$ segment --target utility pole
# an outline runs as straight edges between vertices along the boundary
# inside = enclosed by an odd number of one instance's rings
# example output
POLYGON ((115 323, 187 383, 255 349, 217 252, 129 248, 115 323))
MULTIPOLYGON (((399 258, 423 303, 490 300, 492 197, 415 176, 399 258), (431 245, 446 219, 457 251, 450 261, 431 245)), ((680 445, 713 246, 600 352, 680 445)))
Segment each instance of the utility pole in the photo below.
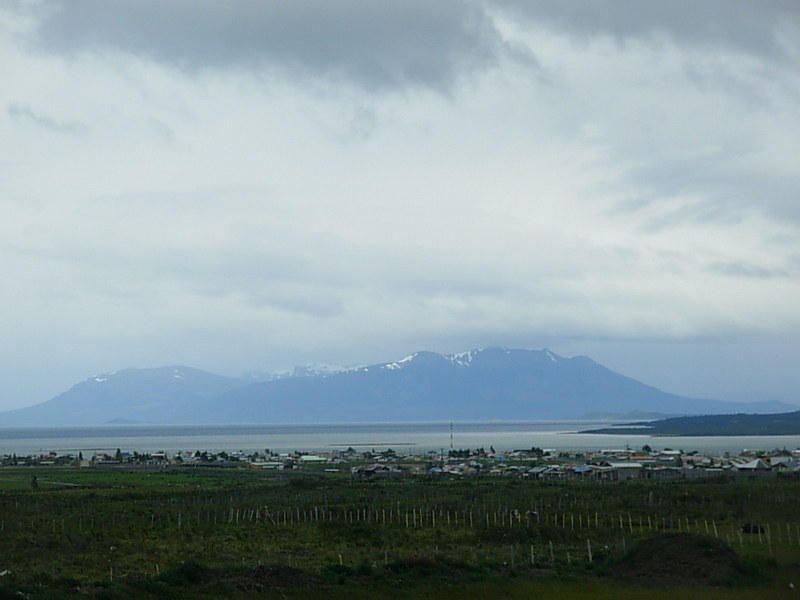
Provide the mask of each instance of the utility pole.
POLYGON ((454 423, 450 422, 450 446, 451 454, 454 449, 453 442, 453 424, 454 423))

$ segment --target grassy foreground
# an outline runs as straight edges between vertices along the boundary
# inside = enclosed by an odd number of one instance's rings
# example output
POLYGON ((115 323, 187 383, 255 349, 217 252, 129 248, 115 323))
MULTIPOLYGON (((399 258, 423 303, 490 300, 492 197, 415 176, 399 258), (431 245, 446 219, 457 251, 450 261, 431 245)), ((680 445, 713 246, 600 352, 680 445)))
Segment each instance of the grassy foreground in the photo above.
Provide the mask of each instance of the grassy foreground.
POLYGON ((674 585, 681 585, 680 598, 795 598, 800 585, 800 479, 793 476, 657 482, 537 482, 505 478, 457 480, 411 479, 356 484, 347 477, 237 469, 7 469, 0 471, 0 599, 85 597, 112 598, 518 598, 675 598, 674 585), (637 545, 655 538, 663 541, 661 559, 636 563, 637 545), (699 552, 689 560, 677 560, 692 551, 699 552))

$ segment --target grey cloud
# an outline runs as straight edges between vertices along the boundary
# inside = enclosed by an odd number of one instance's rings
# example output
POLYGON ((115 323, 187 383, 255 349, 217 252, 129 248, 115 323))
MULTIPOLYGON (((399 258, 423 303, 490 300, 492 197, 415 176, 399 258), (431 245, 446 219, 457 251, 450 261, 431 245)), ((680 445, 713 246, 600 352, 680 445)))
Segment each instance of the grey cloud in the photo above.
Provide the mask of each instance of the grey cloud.
POLYGON ((786 278, 791 276, 789 272, 782 270, 768 269, 753 264, 738 262, 733 263, 718 263, 711 266, 711 270, 728 276, 760 279, 781 278, 786 278))
POLYGON ((282 289, 257 294, 250 297, 250 304, 257 308, 268 306, 291 313, 297 313, 307 316, 323 318, 330 318, 339 316, 343 313, 344 309, 341 299, 334 295, 323 293, 318 289, 282 289))
POLYGON ((12 104, 7 107, 7 114, 14 120, 21 123, 32 123, 40 127, 56 132, 82 135, 88 132, 88 127, 83 123, 76 121, 60 121, 50 117, 38 114, 28 107, 16 104, 12 104))
POLYGON ((114 243, 106 242, 101 253, 94 246, 98 240, 73 238, 54 242, 42 248, 20 248, 6 242, 1 245, 18 257, 52 264, 50 268, 69 273, 72 284, 97 298, 105 298, 139 307, 159 305, 166 290, 213 302, 228 297, 246 306, 258 309, 269 307, 289 313, 325 318, 338 316, 343 312, 342 292, 353 285, 353 278, 346 265, 332 258, 347 250, 338 248, 323 252, 310 237, 290 242, 290 234, 264 228, 262 233, 275 241, 251 245, 252 240, 230 240, 211 247, 200 247, 189 250, 170 246, 158 241, 148 241, 127 237, 114 243), (330 260, 314 261, 316 253, 330 260))
MULTIPOLYGON (((179 254, 174 255, 170 266, 161 275, 182 282, 182 287, 202 296, 215 297, 230 295, 241 296, 247 304, 256 307, 271 306, 285 310, 318 316, 333 316, 341 312, 341 302, 336 298, 337 294, 346 285, 347 275, 332 269, 326 269, 324 265, 315 265, 295 249, 287 248, 282 252, 250 250, 229 253, 219 252, 216 258, 208 255, 184 256, 183 260, 175 261, 179 254)), ((164 269, 164 265, 156 264, 158 259, 153 255, 154 268, 164 269)))
POLYGON ((157 137, 166 143, 172 143, 175 139, 174 131, 166 124, 162 121, 151 116, 148 120, 149 127, 157 137))
POLYGON ((45 51, 66 54, 114 50, 131 53, 191 71, 213 68, 243 67, 257 70, 267 67, 284 68, 318 77, 350 80, 373 90, 410 85, 447 88, 466 71, 494 63, 502 49, 499 33, 479 6, 453 0, 386 2, 351 0, 333 3, 308 0, 237 0, 229 2, 197 2, 193 0, 110 2, 103 0, 86 0, 79 2, 62 2, 41 20, 35 44, 45 51))
MULTIPOLYGON (((349 240, 337 235, 314 235, 299 230, 262 224, 252 230, 242 229, 237 234, 209 245, 199 242, 195 248, 175 247, 164 238, 142 239, 137 233, 120 231, 120 235, 109 234, 100 253, 97 249, 99 240, 91 235, 53 241, 39 248, 15 247, 7 242, 3 245, 19 257, 52 263, 51 268, 70 273, 71 282, 96 297, 105 297, 128 304, 159 303, 165 290, 179 290, 188 297, 215 302, 226 297, 256 309, 271 307, 289 313, 321 318, 337 317, 357 298, 372 297, 390 303, 399 299, 417 304, 426 302, 426 298, 455 301, 466 306, 490 298, 499 298, 524 292, 525 287, 513 274, 488 264, 462 260, 456 252, 436 253, 423 249, 382 248, 349 240)), ((102 212, 102 221, 114 221, 111 213, 102 212)))
POLYGON ((800 176, 787 173, 781 174, 765 172, 756 165, 749 165, 748 154, 757 155, 759 149, 750 149, 739 146, 709 158, 669 156, 652 156, 648 162, 631 169, 626 177, 641 193, 634 199, 627 199, 617 205, 621 211, 634 211, 661 202, 664 198, 682 196, 693 199, 669 214, 662 214, 656 219, 650 221, 649 226, 654 230, 676 226, 689 222, 737 223, 747 214, 756 209, 768 217, 784 223, 800 224, 800 206, 797 202, 797 191, 800 187, 800 176))
MULTIPOLYGON (((524 3, 489 3, 496 11, 517 22, 534 23, 582 43, 598 35, 614 38, 624 50, 629 42, 657 43, 668 38, 690 51, 681 53, 682 75, 710 102, 726 98, 728 106, 698 105, 704 116, 695 122, 670 103, 679 101, 679 88, 676 84, 674 97, 666 83, 662 98, 644 97, 650 103, 631 111, 630 120, 619 122, 606 141, 611 154, 622 164, 630 164, 623 179, 637 190, 637 198, 619 203, 622 210, 636 210, 678 195, 694 199, 668 215, 662 214, 648 225, 654 230, 692 222, 736 222, 755 209, 772 219, 800 223, 800 206, 797 202, 800 175, 765 167, 765 156, 772 154, 778 164, 782 159, 774 137, 759 129, 759 119, 784 115, 787 132, 796 127, 796 106, 799 98, 795 75, 800 61, 800 2, 777 0, 756 3, 739 0, 644 2, 633 0, 586 2, 533 1, 524 3), (687 149, 702 143, 717 145, 718 150, 710 156, 687 156, 687 149), (732 109, 748 117, 736 123, 724 109, 732 109), (631 156, 648 157, 641 161, 630 161, 631 156)), ((621 90, 614 101, 629 104, 635 96, 635 89, 621 90)))
POLYGON ((796 62, 799 56, 800 42, 791 38, 793 27, 796 33, 800 19, 800 4, 794 0, 767 0, 759 3, 746 0, 674 0, 667 2, 642 2, 638 0, 600 0, 592 2, 555 2, 547 0, 536 0, 523 3, 492 3, 499 9, 579 36, 610 35, 622 42, 628 39, 657 36, 668 36, 678 41, 704 47, 719 46, 738 49, 743 52, 775 60, 796 62))

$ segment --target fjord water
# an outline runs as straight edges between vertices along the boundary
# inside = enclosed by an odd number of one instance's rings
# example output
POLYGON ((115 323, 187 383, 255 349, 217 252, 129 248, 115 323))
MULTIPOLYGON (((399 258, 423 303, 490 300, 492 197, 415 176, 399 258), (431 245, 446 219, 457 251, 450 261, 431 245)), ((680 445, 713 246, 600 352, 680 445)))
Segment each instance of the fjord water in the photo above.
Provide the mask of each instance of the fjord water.
POLYGON ((624 448, 639 449, 646 443, 655 449, 674 448, 714 455, 738 454, 744 449, 800 448, 800 435, 783 436, 652 437, 647 435, 583 434, 578 431, 610 426, 609 421, 571 421, 390 423, 171 426, 133 425, 57 428, 0 428, 0 454, 32 455, 54 452, 60 455, 83 453, 87 458, 96 452, 114 453, 118 447, 124 451, 146 453, 164 451, 170 454, 189 451, 230 452, 242 451, 246 454, 268 450, 275 452, 309 451, 313 452, 334 451, 351 447, 357 450, 380 450, 391 448, 401 454, 423 454, 430 451, 467 448, 495 448, 498 452, 535 447, 560 450, 593 451, 624 448))

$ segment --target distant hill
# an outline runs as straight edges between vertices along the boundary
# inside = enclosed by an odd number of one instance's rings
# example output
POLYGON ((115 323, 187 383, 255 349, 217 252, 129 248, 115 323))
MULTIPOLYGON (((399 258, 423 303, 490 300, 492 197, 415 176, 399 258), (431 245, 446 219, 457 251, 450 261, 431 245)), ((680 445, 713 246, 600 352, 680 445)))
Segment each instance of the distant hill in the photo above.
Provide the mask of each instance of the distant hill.
MULTIPOLYGON (((313 420, 320 422, 355 421, 363 422, 461 420, 538 420, 572 418, 600 412, 620 415, 638 411, 668 415, 721 413, 731 412, 733 404, 712 400, 690 399, 665 392, 614 372, 583 356, 564 358, 548 350, 516 350, 501 348, 486 348, 453 355, 418 352, 397 361, 315 377, 286 379, 253 384, 224 394, 216 411, 225 422, 298 422, 313 420)), ((786 405, 763 407, 764 412, 775 408, 786 410, 786 405)))
POLYGON ((759 435, 800 435, 800 411, 786 413, 772 414, 733 414, 678 417, 589 431, 583 433, 627 434, 677 436, 736 436, 759 435))
POLYGON ((159 367, 161 368, 129 369, 91 377, 52 399, 34 406, 0 413, 0 426, 74 426, 125 423, 175 424, 195 421, 194 412, 219 395, 246 384, 244 381, 215 375, 201 370, 180 366, 159 367))
POLYGON ((716 414, 745 411, 760 412, 781 412, 798 408, 777 403, 748 405, 676 396, 613 372, 586 357, 564 358, 550 351, 488 348, 450 355, 421 351, 394 362, 341 370, 329 367, 297 368, 289 373, 228 378, 181 366, 146 369, 130 369, 90 378, 48 401, 35 406, 0 413, 0 426, 77 426, 122 423, 183 424, 379 422, 502 420, 538 420, 578 418, 591 413, 609 415, 653 414, 667 415, 716 414))

